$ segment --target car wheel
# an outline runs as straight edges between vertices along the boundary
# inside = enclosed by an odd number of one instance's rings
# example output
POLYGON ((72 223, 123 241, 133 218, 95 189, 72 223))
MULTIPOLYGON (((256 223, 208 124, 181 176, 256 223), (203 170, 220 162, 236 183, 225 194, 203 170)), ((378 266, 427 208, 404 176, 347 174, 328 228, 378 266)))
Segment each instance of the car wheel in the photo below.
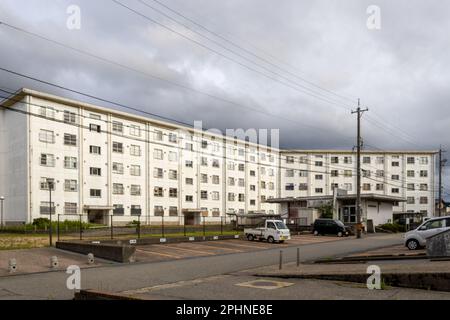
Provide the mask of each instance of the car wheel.
POLYGON ((414 239, 409 239, 411 240, 408 240, 406 245, 409 250, 416 250, 420 248, 419 242, 418 241, 414 239))
POLYGON ((314 234, 315 236, 319 236, 319 232, 316 230, 315 229, 314 234))
POLYGON ((339 237, 343 237, 343 233, 342 232, 338 232, 337 236, 339 237))
POLYGON ((271 235, 270 237, 268 237, 267 241, 270 243, 274 243, 274 239, 271 235))
POLYGON ((254 236, 251 234, 250 233, 247 237, 248 241, 254 241, 254 236))

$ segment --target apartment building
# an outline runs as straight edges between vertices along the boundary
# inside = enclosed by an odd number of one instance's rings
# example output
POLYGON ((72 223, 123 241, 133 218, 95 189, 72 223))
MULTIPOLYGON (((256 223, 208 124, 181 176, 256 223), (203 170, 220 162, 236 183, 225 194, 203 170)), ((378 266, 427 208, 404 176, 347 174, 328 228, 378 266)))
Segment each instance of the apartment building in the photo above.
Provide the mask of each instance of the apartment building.
MULTIPOLYGON (((415 213, 420 213, 426 216, 434 216, 435 157, 438 151, 363 151, 361 157, 362 178, 361 183, 361 194, 372 194, 404 198, 405 202, 394 203, 394 212, 415 213)), ((287 151, 281 150, 281 197, 304 197, 333 195, 333 188, 345 189, 349 194, 356 194, 356 156, 354 152, 350 151, 322 150, 293 150, 287 151)))
POLYGON ((265 203, 265 199, 277 197, 279 190, 279 150, 269 147, 148 118, 104 108, 35 91, 24 89, 3 103, 6 108, 0 109, 0 160, 0 192, 5 198, 5 222, 32 222, 35 218, 48 217, 51 207, 55 215, 64 215, 61 219, 77 219, 81 214, 86 221, 108 224, 112 215, 116 223, 124 223, 139 219, 144 223, 159 223, 164 217, 165 222, 198 224, 203 217, 209 222, 217 222, 228 213, 277 213, 277 205, 265 203))
MULTIPOLYGON (((80 214, 85 221, 109 224, 111 215, 116 223, 125 223, 140 219, 142 223, 160 223, 163 218, 166 222, 196 224, 204 217, 209 222, 218 221, 230 213, 280 213, 280 204, 266 202, 273 198, 330 195, 335 186, 356 193, 355 154, 349 151, 280 150, 209 132, 97 106, 27 89, 23 89, 1 104, 6 108, 0 108, 0 196, 5 196, 4 207, 6 223, 31 222, 37 218, 49 216, 51 206, 55 215, 64 215, 61 219, 78 219, 80 214)), ((405 198, 407 203, 398 203, 394 209, 399 212, 419 212, 434 215, 434 201, 435 152, 401 151, 372 152, 365 151, 362 159, 363 165, 362 193, 389 195, 405 198)))

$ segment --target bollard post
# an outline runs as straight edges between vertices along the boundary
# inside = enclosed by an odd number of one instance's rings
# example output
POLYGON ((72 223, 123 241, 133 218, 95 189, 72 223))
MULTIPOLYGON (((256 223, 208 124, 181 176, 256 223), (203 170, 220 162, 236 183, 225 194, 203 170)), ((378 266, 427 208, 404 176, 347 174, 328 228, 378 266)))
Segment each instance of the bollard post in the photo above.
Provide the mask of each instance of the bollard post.
POLYGON ((297 267, 301 266, 300 265, 300 248, 297 248, 297 267))
POLYGON ((280 250, 279 265, 279 270, 282 270, 283 260, 283 252, 284 251, 280 250))

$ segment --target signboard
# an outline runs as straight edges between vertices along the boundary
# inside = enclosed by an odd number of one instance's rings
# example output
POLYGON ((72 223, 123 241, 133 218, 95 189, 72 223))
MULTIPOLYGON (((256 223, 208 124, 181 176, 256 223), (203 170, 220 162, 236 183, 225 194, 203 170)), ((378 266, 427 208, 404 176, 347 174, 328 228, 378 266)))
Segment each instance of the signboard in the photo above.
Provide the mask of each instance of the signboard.
POLYGON ((161 238, 160 241, 160 243, 166 243, 167 241, 167 239, 165 238, 161 238))
POLYGON ((137 244, 137 240, 130 240, 130 244, 133 245, 137 244))

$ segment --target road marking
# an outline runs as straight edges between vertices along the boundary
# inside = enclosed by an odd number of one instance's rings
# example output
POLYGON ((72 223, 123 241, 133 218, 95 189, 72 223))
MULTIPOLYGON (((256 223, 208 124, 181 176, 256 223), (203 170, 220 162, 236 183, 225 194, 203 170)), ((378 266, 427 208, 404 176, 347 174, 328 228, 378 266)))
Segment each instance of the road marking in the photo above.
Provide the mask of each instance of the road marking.
POLYGON ((236 252, 243 252, 242 250, 234 249, 227 248, 213 245, 203 244, 198 246, 201 246, 206 247, 211 249, 226 250, 236 252))
POLYGON ((230 242, 229 244, 233 246, 233 245, 235 246, 251 248, 256 249, 264 249, 272 247, 270 246, 264 246, 264 247, 262 246, 248 245, 233 243, 230 242))
POLYGON ((271 290, 283 288, 288 287, 294 285, 294 283, 276 281, 266 280, 260 279, 262 280, 255 280, 253 281, 236 284, 236 286, 252 288, 257 289, 271 290))
POLYGON ((172 246, 169 248, 183 251, 186 251, 196 253, 202 253, 208 255, 217 255, 214 253, 210 252, 202 251, 191 249, 183 248, 172 246))
POLYGON ((191 280, 175 282, 176 283, 170 283, 143 288, 121 292, 121 294, 130 295, 143 294, 148 293, 152 291, 168 289, 191 285, 196 285, 201 284, 206 282, 210 282, 224 279, 225 278, 232 277, 229 275, 222 275, 218 276, 214 276, 210 277, 191 280))
POLYGON ((139 251, 143 251, 143 252, 152 254, 164 256, 177 259, 181 259, 182 257, 176 255, 172 255, 170 254, 157 252, 148 250, 140 249, 139 250, 139 251))

